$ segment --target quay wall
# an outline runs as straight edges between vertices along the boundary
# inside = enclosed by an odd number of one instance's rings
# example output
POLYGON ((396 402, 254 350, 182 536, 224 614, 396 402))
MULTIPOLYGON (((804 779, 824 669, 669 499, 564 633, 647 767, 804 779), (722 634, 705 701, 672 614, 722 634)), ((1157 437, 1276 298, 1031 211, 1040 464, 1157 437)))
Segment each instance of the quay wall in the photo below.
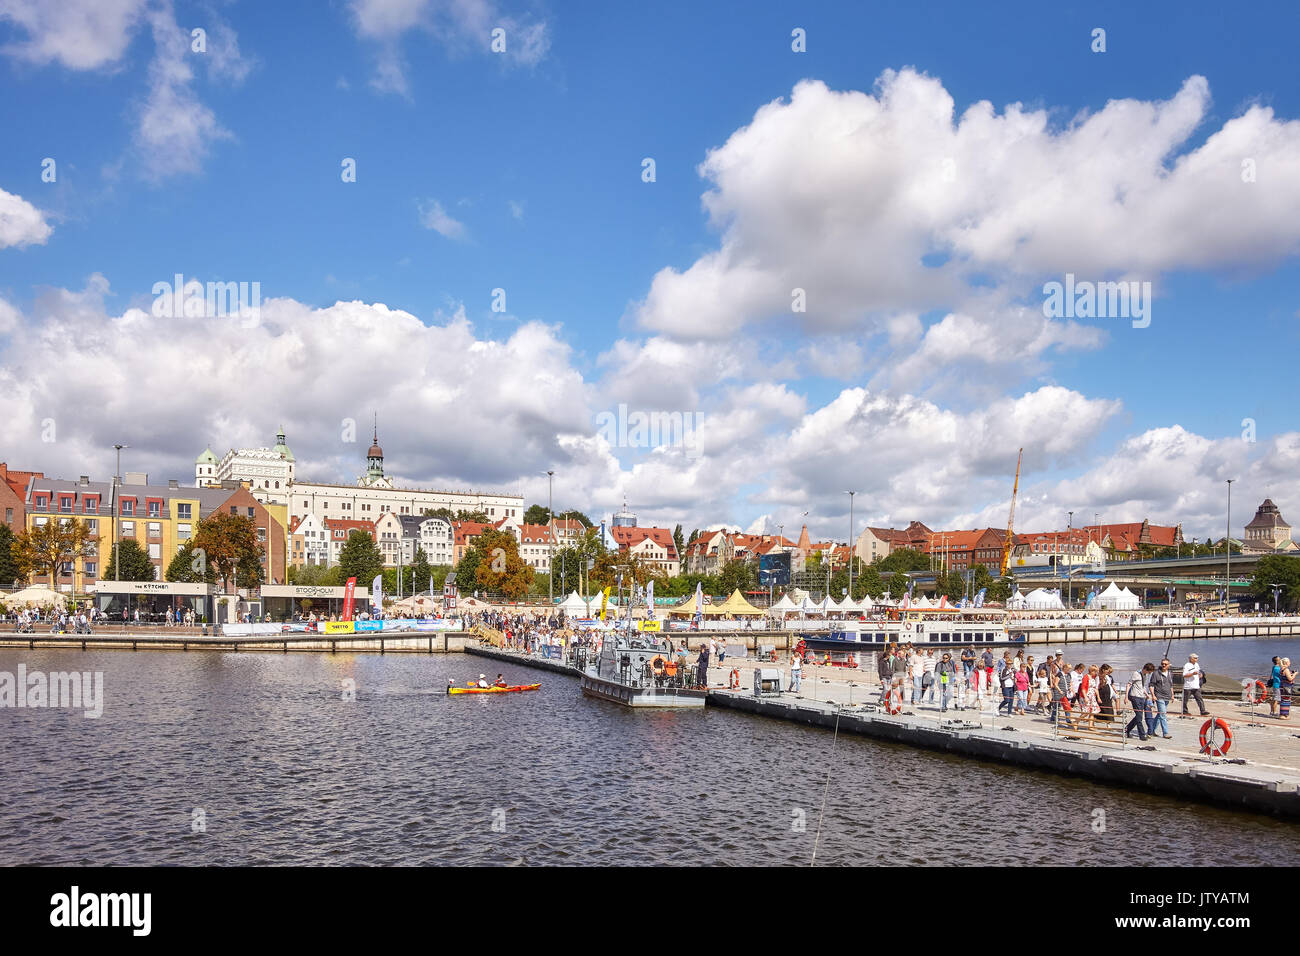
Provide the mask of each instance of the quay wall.
POLYGON ((1128 788, 1134 787, 1167 795, 1287 817, 1300 817, 1300 792, 1295 783, 1246 774, 1231 764, 1188 765, 1130 751, 1049 741, 1031 741, 1015 733, 990 729, 952 730, 905 717, 871 713, 838 712, 829 706, 757 698, 743 693, 716 690, 709 693, 708 705, 834 730, 856 734, 927 749, 1061 773, 1128 788))
MULTIPOLYGON (((1291 770, 1283 780, 1273 773, 1226 763, 1191 764, 1162 755, 1092 743, 1029 739, 1015 731, 990 728, 948 728, 924 718, 896 716, 860 709, 840 709, 826 702, 754 697, 750 691, 732 691, 714 688, 708 692, 707 705, 764 717, 984 760, 988 760, 1094 780, 1101 783, 1290 818, 1300 818, 1300 778, 1291 770)), ((465 647, 468 654, 577 677, 577 669, 564 663, 475 645, 465 647)))

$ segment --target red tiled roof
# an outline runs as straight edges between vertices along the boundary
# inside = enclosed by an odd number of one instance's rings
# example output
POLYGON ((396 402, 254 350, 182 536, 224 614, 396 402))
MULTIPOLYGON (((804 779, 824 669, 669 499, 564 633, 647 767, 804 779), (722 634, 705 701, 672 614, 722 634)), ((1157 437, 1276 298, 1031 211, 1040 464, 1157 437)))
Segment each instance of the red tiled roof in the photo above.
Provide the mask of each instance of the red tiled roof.
POLYGON ((639 544, 647 538, 651 539, 657 544, 664 547, 670 559, 678 558, 671 530, 663 528, 637 527, 628 527, 620 526, 611 529, 611 535, 620 546, 620 550, 632 547, 639 544))
POLYGON ((360 519, 346 519, 324 518, 321 523, 329 530, 363 530, 373 536, 374 530, 374 523, 368 520, 360 519))

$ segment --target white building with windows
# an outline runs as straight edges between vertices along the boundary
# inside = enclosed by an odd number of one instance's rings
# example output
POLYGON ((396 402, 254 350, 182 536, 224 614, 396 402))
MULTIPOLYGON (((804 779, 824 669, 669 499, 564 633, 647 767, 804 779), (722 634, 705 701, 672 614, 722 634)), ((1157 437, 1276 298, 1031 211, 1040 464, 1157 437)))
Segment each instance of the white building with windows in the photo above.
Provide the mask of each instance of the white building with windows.
POLYGON ((295 459, 286 442, 282 426, 276 436, 276 443, 273 447, 233 449, 219 460, 209 447, 195 460, 195 487, 219 487, 223 480, 248 481, 253 496, 263 504, 288 505, 289 489, 294 479, 295 459))

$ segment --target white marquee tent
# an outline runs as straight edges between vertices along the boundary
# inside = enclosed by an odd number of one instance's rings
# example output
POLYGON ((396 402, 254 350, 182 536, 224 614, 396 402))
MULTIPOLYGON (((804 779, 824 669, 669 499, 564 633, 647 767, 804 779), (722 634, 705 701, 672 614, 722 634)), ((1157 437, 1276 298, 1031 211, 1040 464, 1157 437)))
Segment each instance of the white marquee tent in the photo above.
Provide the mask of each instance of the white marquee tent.
POLYGON ((1096 603, 1101 608, 1113 610, 1123 610, 1136 609, 1140 607, 1139 599, 1126 588, 1122 590, 1117 587, 1115 583, 1111 582, 1106 589, 1097 596, 1096 603))
POLYGON ((1026 609, 1041 610, 1065 610, 1064 605, 1060 598, 1059 592, 1042 588, 1031 591, 1028 595, 1023 595, 1023 602, 1020 606, 1026 609))

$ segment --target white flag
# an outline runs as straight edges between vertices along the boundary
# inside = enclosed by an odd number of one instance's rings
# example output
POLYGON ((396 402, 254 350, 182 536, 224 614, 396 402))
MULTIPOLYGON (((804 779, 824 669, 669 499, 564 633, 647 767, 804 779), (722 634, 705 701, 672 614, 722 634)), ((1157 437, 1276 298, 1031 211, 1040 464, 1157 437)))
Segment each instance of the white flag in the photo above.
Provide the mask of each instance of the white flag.
POLYGON ((647 620, 655 620, 654 587, 654 582, 652 578, 648 584, 646 593, 647 611, 647 620))
POLYGON ((382 572, 376 575, 372 582, 371 589, 371 602, 373 607, 378 610, 382 610, 383 603, 382 582, 382 572))

